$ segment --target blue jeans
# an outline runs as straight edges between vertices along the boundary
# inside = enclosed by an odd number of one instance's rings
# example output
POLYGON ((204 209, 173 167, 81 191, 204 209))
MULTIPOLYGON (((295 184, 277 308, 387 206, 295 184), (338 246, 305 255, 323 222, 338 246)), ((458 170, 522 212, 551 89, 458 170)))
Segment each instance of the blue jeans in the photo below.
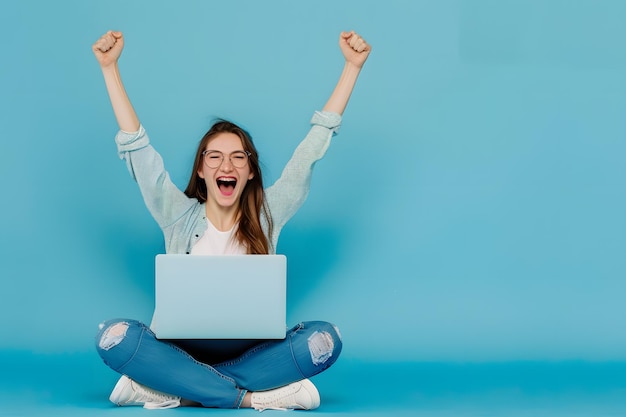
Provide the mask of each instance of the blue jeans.
POLYGON ((247 391, 259 391, 276 388, 318 374, 333 364, 341 352, 342 344, 338 329, 330 323, 318 321, 302 322, 288 331, 284 340, 260 341, 234 358, 216 363, 204 363, 193 357, 174 342, 157 339, 147 325, 135 320, 114 319, 103 323, 96 338, 96 347, 105 364, 114 370, 136 381, 153 389, 199 403, 206 407, 233 408, 239 407, 247 391))

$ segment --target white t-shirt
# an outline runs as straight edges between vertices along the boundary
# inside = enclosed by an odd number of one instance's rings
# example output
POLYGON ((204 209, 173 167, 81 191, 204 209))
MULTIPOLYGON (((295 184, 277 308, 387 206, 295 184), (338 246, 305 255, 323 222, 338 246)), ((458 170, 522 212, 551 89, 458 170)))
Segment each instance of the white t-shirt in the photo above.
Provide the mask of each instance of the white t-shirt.
POLYGON ((234 235, 236 230, 237 225, 235 225, 228 231, 220 231, 207 219, 208 226, 205 232, 192 248, 191 255, 231 255, 246 254, 246 249, 236 240, 234 235))

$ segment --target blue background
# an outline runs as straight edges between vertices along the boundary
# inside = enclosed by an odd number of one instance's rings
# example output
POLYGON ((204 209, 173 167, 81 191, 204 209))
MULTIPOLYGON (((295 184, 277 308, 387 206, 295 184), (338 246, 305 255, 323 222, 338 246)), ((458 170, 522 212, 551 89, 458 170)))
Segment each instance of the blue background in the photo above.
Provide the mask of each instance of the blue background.
MULTIPOLYGON (((176 183, 185 187, 196 144, 215 116, 230 118, 251 131, 260 151, 267 184, 273 182, 308 129, 312 112, 323 107, 344 65, 336 41, 341 30, 357 29, 374 47, 360 78, 340 130, 324 160, 317 164, 309 200, 283 231, 278 250, 289 257, 289 323, 316 318, 338 323, 345 339, 344 361, 375 362, 625 361, 626 355, 624 324, 626 284, 626 46, 626 2, 619 0, 330 1, 106 1, 25 1, 0 4, 0 25, 3 35, 0 88, 2 211, 0 356, 93 354, 93 338, 100 320, 123 316, 149 321, 153 305, 153 256, 163 250, 162 237, 116 152, 113 140, 117 128, 91 44, 109 28, 124 31, 126 45, 120 64, 127 90, 140 117, 176 183)), ((99 362, 94 374, 108 372, 99 362)))
POLYGON ((46 350, 89 349, 97 322, 117 315, 149 320, 152 309, 153 255, 163 250, 161 235, 114 148, 116 125, 91 45, 108 28, 125 31, 126 47, 120 65, 130 97, 174 179, 185 187, 195 146, 214 116, 228 117, 248 127, 259 146, 268 184, 274 180, 306 132, 312 111, 323 106, 343 67, 336 39, 342 29, 358 29, 374 48, 347 109, 342 130, 316 169, 309 200, 284 231, 278 249, 290 257, 290 322, 315 317, 340 324, 347 342, 346 353, 365 358, 469 360, 555 358, 626 359, 626 333, 621 325, 626 308, 626 174, 626 46, 626 4, 620 1, 544 2, 507 1, 335 2, 116 2, 26 1, 3 7, 1 21, 6 40, 3 53, 0 118, 3 139, 0 166, 3 183, 2 239, 3 317, 20 317, 3 324, 0 348, 46 350))

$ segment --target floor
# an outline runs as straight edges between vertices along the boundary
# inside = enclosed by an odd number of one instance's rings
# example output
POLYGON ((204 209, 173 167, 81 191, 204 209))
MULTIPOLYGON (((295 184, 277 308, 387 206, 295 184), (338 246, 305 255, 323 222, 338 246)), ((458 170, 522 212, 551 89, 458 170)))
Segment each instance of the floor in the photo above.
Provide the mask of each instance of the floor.
MULTIPOLYGON (((626 363, 554 362, 516 362, 471 364, 449 363, 370 363, 343 357, 331 370, 314 378, 322 396, 322 404, 319 409, 306 415, 331 416, 384 416, 475 417, 502 416, 521 417, 588 416, 593 417, 626 416, 626 363)), ((109 391, 117 377, 92 354, 35 355, 24 352, 0 352, 0 386, 1 416, 116 416, 153 416, 155 412, 160 417, 195 415, 228 416, 257 415, 255 410, 228 410, 189 408, 153 411, 135 407, 115 407, 107 401, 109 391)), ((281 411, 265 411, 264 415, 280 415, 281 411)))

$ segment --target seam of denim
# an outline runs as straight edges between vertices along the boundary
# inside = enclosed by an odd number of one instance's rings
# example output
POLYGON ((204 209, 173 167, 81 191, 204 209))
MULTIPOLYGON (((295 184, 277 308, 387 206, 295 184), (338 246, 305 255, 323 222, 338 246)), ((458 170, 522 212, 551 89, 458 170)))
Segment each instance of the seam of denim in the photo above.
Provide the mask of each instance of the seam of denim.
POLYGON ((232 408, 237 408, 237 409, 241 408, 241 405, 245 397, 245 394, 249 391, 245 389, 240 389, 239 392, 239 397, 236 401, 235 406, 232 408))
POLYGON ((293 363, 302 377, 302 379, 305 379, 306 377, 302 371, 296 359, 293 347, 292 339, 292 335, 290 335, 289 338, 289 347, 291 354, 293 363))
POLYGON ((199 365, 210 371, 216 375, 227 381, 232 383, 237 390, 237 382, 232 378, 217 371, 214 366, 201 362, 197 360, 187 352, 174 344, 167 342, 163 342, 172 348, 182 353, 194 362, 199 365))
MULTIPOLYGON (((129 359, 117 369, 118 372, 123 373, 122 371, 125 366, 133 360, 137 353, 142 342, 146 329, 145 325, 141 324, 141 333, 138 341, 135 350, 129 359)), ((128 327, 129 326, 131 324, 127 323, 128 327)), ((126 335, 125 338, 126 340, 126 335)))

